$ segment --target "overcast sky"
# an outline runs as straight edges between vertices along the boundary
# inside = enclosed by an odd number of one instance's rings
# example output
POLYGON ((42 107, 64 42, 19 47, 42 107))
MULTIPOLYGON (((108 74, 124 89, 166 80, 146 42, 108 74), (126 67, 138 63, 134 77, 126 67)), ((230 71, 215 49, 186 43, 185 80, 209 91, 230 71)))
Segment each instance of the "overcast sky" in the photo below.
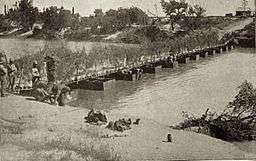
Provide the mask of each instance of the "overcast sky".
MULTIPOLYGON (((34 6, 36 6, 40 9, 51 6, 64 6, 64 8, 70 9, 70 11, 73 6, 75 7, 75 11, 80 13, 83 16, 87 16, 93 13, 94 9, 97 8, 101 8, 105 11, 111 8, 115 9, 119 7, 125 7, 136 6, 142 9, 147 12, 148 10, 154 13, 158 13, 158 15, 164 15, 161 8, 160 1, 162 0, 33 0, 34 6)), ((241 4, 241 0, 186 0, 191 4, 200 4, 205 8, 207 9, 207 15, 223 15, 228 12, 234 12, 241 4)), ((0 0, 0 6, 1 4, 0 10, 2 13, 3 9, 3 5, 6 4, 10 6, 17 0, 0 0)), ((249 5, 248 5, 250 8, 254 9, 254 0, 249 0, 249 5)))

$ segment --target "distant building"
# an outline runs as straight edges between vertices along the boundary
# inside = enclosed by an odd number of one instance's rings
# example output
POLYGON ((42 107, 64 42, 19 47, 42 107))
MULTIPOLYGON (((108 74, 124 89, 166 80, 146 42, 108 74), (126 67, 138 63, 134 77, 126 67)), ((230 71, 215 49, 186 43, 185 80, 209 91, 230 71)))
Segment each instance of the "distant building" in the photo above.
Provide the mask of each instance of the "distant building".
POLYGON ((252 16, 252 11, 248 10, 246 11, 236 11, 236 16, 239 17, 248 17, 252 16))
POLYGON ((233 17, 233 13, 228 13, 224 15, 227 17, 233 17))

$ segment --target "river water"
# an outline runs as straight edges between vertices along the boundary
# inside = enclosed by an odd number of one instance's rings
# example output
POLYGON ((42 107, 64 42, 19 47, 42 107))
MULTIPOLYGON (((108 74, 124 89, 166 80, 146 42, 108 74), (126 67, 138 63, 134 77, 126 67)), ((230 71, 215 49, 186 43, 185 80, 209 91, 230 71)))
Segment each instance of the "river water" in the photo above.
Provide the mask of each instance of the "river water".
MULTIPOLYGON (((254 49, 235 49, 235 50, 204 59, 202 59, 198 62, 193 62, 183 65, 176 69, 164 69, 159 73, 155 75, 145 74, 142 80, 134 82, 121 81, 117 81, 115 87, 107 91, 94 91, 80 90, 76 91, 77 100, 69 104, 75 106, 105 110, 118 113, 122 112, 124 115, 137 117, 138 118, 147 118, 152 119, 164 125, 175 125, 183 120, 181 113, 184 111, 194 114, 196 116, 200 116, 205 112, 207 108, 218 113, 222 112, 228 102, 233 100, 238 91, 237 87, 244 81, 247 80, 256 86, 256 53, 254 49)), ((256 142, 233 143, 242 150, 250 153, 255 157, 256 151, 256 142)))
POLYGON ((202 59, 198 62, 195 61, 185 65, 180 65, 180 67, 174 70, 172 69, 164 69, 159 73, 154 75, 148 74, 144 75, 142 80, 133 82, 123 81, 117 81, 114 88, 107 91, 94 91, 80 90, 76 91, 77 100, 69 104, 80 107, 102 109, 115 111, 122 110, 122 112, 131 115, 142 118, 149 118, 161 123, 168 125, 177 123, 183 119, 181 113, 182 111, 186 111, 196 115, 200 115, 205 112, 208 107, 212 111, 221 112, 230 100, 231 102, 238 91, 237 87, 244 81, 247 80, 255 85, 256 85, 256 55, 254 50, 250 49, 235 49, 235 50, 222 54, 217 55, 206 59, 202 59))

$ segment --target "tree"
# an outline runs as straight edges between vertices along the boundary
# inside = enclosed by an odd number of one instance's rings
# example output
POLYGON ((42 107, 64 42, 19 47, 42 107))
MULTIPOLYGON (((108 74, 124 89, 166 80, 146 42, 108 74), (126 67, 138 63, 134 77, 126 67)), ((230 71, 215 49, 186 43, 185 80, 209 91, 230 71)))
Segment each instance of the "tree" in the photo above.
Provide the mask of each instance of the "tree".
POLYGON ((169 0, 169 2, 164 1, 166 0, 161 0, 161 4, 164 11, 169 17, 170 19, 172 30, 174 30, 174 24, 176 23, 184 17, 186 16, 186 12, 188 8, 188 3, 185 2, 185 0, 180 0, 182 1, 178 2, 175 0, 169 0))
POLYGON ((51 6, 51 7, 46 9, 42 14, 42 17, 44 24, 43 28, 46 29, 58 31, 61 27, 59 20, 58 9, 59 8, 55 7, 51 6))
POLYGON ((240 89, 238 94, 236 95, 234 100, 227 105, 228 109, 231 109, 233 115, 234 114, 235 114, 237 118, 243 116, 243 114, 246 114, 247 116, 251 116, 254 121, 256 119, 255 115, 256 117, 256 90, 250 82, 246 81, 238 88, 240 89))
POLYGON ((19 16, 18 21, 25 30, 27 30, 31 29, 33 25, 36 21, 39 14, 38 8, 32 6, 32 4, 30 0, 21 0, 19 3, 17 10, 19 16))
POLYGON ((95 9, 94 13, 95 15, 95 17, 103 17, 104 13, 103 13, 102 9, 95 9))
POLYGON ((182 23, 181 24, 182 27, 188 30, 194 31, 193 30, 201 28, 204 24, 204 19, 201 18, 204 17, 206 10, 201 6, 197 4, 198 5, 191 6, 189 7, 187 12, 187 16, 185 16, 182 23))
POLYGON ((12 7, 10 10, 9 8, 8 14, 7 12, 6 18, 10 19, 12 21, 17 21, 18 23, 19 15, 16 9, 14 10, 12 7))
POLYGON ((116 17, 118 15, 118 11, 114 10, 115 9, 112 9, 108 10, 105 14, 107 15, 105 16, 112 17, 116 17))
POLYGON ((147 14, 139 8, 135 7, 131 7, 128 12, 129 12, 129 15, 131 23, 141 24, 143 25, 147 24, 149 19, 147 14))
POLYGON ((188 16, 192 16, 191 17, 195 15, 195 11, 193 7, 191 5, 188 10, 188 16))
POLYGON ((3 14, 0 14, 0 32, 6 31, 11 29, 11 20, 10 20, 6 18, 5 17, 3 14))
POLYGON ((71 27, 73 29, 77 29, 80 27, 80 23, 79 19, 80 15, 78 14, 71 14, 73 13, 69 10, 64 9, 63 7, 59 8, 51 6, 51 7, 46 9, 42 14, 42 19, 44 23, 44 29, 46 29, 55 31, 59 31, 65 28, 71 27))
POLYGON ((197 4, 197 5, 194 6, 194 13, 196 16, 197 17, 203 17, 206 11, 203 7, 197 4))
POLYGON ((39 12, 37 7, 33 7, 31 1, 29 0, 21 0, 20 2, 15 4, 16 8, 13 8, 9 9, 8 13, 7 13, 6 17, 17 24, 17 26, 21 27, 25 30, 27 30, 31 29, 34 23, 38 20, 39 16, 39 12))

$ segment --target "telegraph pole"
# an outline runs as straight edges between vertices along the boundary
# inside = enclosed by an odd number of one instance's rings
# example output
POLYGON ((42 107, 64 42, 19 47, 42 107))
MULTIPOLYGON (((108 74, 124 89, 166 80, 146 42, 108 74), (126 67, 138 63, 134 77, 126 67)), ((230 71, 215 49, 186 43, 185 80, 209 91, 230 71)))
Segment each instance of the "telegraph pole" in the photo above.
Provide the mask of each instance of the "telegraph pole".
POLYGON ((7 13, 7 5, 5 3, 4 8, 4 14, 6 17, 7 13))

